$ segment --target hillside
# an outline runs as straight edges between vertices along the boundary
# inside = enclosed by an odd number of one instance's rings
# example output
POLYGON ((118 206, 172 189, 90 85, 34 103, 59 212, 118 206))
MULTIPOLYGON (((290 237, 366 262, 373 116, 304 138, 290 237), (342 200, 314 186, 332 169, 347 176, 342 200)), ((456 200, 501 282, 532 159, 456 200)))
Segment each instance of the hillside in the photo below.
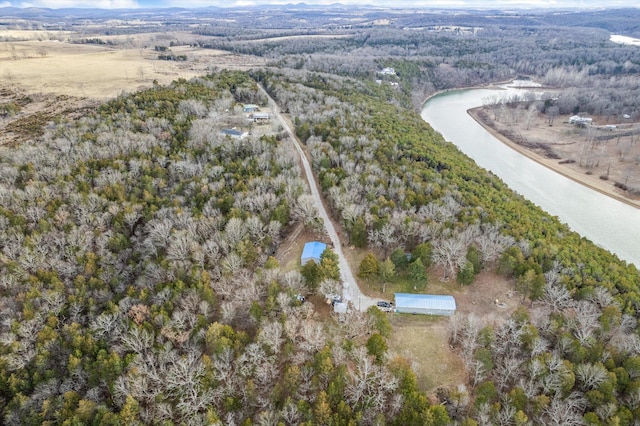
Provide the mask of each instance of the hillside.
MULTIPOLYGON (((581 236, 513 191, 442 138, 416 113, 426 96, 439 91, 522 77, 533 77, 553 89, 533 108, 495 109, 507 131, 537 112, 540 121, 580 114, 605 119, 625 115, 637 123, 640 49, 610 42, 610 28, 636 33, 638 10, 547 12, 479 11, 455 12, 300 6, 117 11, 10 9, 0 19, 0 318, 0 424, 426 425, 460 424, 635 425, 640 417, 640 272, 581 236), (453 318, 386 313, 376 307, 335 314, 325 297, 341 287, 338 256, 330 249, 316 262, 300 266, 301 246, 310 239, 328 241, 321 224, 330 220, 367 302, 392 301, 393 292, 453 294, 459 306, 453 318), (288 131, 271 113, 281 111, 309 159, 328 215, 321 220, 288 131), (252 103, 270 116, 261 122, 249 121, 243 105, 252 103)), ((631 184, 637 176, 631 149, 625 158, 631 184)), ((626 176, 610 174, 610 185, 626 176)), ((604 173, 592 163, 594 176, 604 173)))

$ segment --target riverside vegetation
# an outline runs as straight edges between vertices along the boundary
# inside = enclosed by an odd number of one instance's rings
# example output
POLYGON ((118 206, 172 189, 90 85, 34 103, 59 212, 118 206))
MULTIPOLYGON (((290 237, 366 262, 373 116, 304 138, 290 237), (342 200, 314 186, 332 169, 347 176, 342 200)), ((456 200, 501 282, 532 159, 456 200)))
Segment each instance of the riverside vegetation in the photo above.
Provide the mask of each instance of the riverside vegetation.
MULTIPOLYGON (((491 424, 634 425, 640 417, 640 342, 637 319, 640 306, 640 275, 637 269, 588 241, 507 188, 499 179, 478 167, 424 123, 412 108, 422 96, 437 90, 529 73, 571 90, 570 107, 588 110, 607 99, 637 118, 637 106, 632 100, 639 65, 637 49, 609 44, 603 26, 623 19, 605 12, 596 19, 584 14, 581 28, 552 28, 539 24, 558 18, 527 18, 524 25, 490 26, 487 19, 471 14, 467 24, 483 22, 488 28, 476 38, 464 33, 406 31, 393 27, 310 44, 301 39, 265 43, 255 52, 269 57, 272 66, 245 72, 224 71, 120 96, 75 120, 55 119, 36 138, 3 152, 0 164, 0 407, 5 424, 294 424, 487 425, 491 424), (360 266, 361 275, 384 284, 404 280, 416 291, 426 290, 435 270, 452 285, 471 285, 479 271, 494 271, 511 279, 523 302, 521 308, 503 322, 456 315, 450 322, 450 343, 466 366, 468 382, 427 395, 418 386, 410 361, 389 348, 390 322, 382 311, 351 312, 341 321, 321 319, 310 302, 301 303, 296 295, 321 290, 336 271, 329 252, 325 265, 313 271, 283 270, 272 255, 295 225, 315 229, 319 222, 288 140, 277 132, 239 140, 222 137, 219 130, 233 123, 238 105, 266 102, 256 84, 261 84, 291 118, 297 135, 306 146, 326 201, 352 246, 370 252, 360 266), (371 79, 377 66, 394 66, 399 73, 378 84, 371 79), (506 33, 537 36, 512 38, 530 44, 531 51, 499 41, 506 33), (598 90, 598 97, 584 97, 588 86, 621 90, 598 90), (336 66, 347 54, 352 62, 336 66)), ((215 47, 241 52, 247 40, 213 39, 215 47)), ((413 15, 398 20, 418 24, 413 15)))

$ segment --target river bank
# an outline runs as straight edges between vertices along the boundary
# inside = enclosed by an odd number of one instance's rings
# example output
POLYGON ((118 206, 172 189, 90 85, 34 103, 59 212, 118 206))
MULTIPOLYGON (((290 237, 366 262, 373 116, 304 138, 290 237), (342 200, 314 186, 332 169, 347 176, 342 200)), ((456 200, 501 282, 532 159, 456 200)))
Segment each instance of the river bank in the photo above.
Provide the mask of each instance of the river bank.
MULTIPOLYGON (((578 175, 571 179, 542 163, 546 161, 548 165, 572 158, 563 153, 563 146, 576 130, 566 122, 566 117, 558 117, 552 126, 544 122, 535 124, 538 138, 528 133, 523 134, 525 141, 539 143, 550 142, 551 148, 558 153, 555 160, 540 158, 534 159, 516 147, 510 145, 480 124, 467 112, 471 109, 485 105, 487 99, 497 96, 508 96, 519 91, 511 89, 503 91, 486 88, 454 91, 432 97, 424 106, 420 115, 431 127, 482 167, 500 178, 508 187, 561 221, 574 231, 598 245, 610 251, 626 261, 640 267, 640 217, 637 206, 609 196, 604 189, 600 190, 579 183, 578 175), (562 138, 555 139, 546 137, 553 131, 562 138)), ((526 130, 528 109, 516 109, 505 111, 497 111, 498 116, 491 112, 488 118, 504 124, 513 130, 515 122, 523 122, 526 130)), ((608 144, 613 147, 629 146, 629 138, 622 137, 618 146, 616 138, 608 144)), ((636 153, 630 153, 625 164, 637 168, 635 164, 636 153)), ((604 172, 594 169, 592 177, 599 180, 599 176, 607 173, 606 164, 601 160, 605 167, 604 172)), ((608 184, 621 179, 613 174, 613 164, 608 184)), ((629 184, 638 185, 630 177, 629 184)), ((579 142, 569 148, 575 149, 579 142)), ((578 155, 576 162, 581 162, 578 155)), ((574 167, 578 164, 567 164, 574 167)))
POLYGON ((622 191, 614 186, 614 182, 607 180, 603 180, 593 174, 588 174, 581 170, 574 163, 560 162, 559 159, 550 158, 544 155, 515 142, 514 140, 506 136, 501 132, 481 119, 480 112, 484 107, 475 107, 466 112, 489 133, 490 133, 497 139, 514 150, 547 168, 591 189, 631 206, 640 209, 640 200, 628 197, 621 193, 622 191))

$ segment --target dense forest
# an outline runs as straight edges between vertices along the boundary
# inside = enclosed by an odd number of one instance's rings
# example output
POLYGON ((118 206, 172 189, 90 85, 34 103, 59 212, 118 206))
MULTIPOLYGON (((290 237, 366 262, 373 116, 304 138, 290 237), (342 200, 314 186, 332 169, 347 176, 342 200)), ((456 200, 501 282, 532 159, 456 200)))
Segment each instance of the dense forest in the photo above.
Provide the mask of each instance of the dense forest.
MULTIPOLYGON (((0 152, 0 415, 2 424, 387 425, 638 425, 640 417, 640 273, 520 196, 449 144, 415 113, 426 96, 437 91, 526 76, 556 89, 553 105, 562 111, 639 116, 640 49, 609 42, 612 28, 637 35, 637 10, 549 14, 426 14, 359 11, 360 19, 346 19, 354 10, 275 10, 271 22, 250 32, 243 26, 266 11, 208 10, 203 16, 220 19, 209 25, 178 11, 166 27, 199 35, 196 46, 267 57, 270 66, 246 71, 222 71, 118 96, 77 120, 59 118, 47 124, 42 136, 0 152), (241 104, 268 105, 262 87, 291 120, 310 160, 332 218, 344 229, 344 242, 367 254, 358 268, 361 276, 387 283, 402 274, 417 292, 426 291, 428 275, 452 286, 473 285, 476 275, 487 270, 507 278, 520 298, 520 307, 503 322, 456 314, 449 322, 449 344, 466 369, 466 383, 428 393, 419 387, 410 359, 388 347, 393 330, 387 313, 375 308, 322 317, 314 305, 300 296, 312 295, 339 277, 336 255, 330 250, 306 268, 282 268, 275 254, 296 227, 317 234, 320 221, 290 140, 283 131, 237 139, 222 135, 222 128, 247 126, 241 104), (393 67, 394 73, 380 75, 383 67, 393 67)), ((61 25, 58 13, 51 13, 51 29, 61 25)), ((83 37, 97 40, 102 34, 94 32, 83 37)), ((126 26, 108 32, 136 31, 126 26)))
MULTIPOLYGON (((272 95, 295 115, 298 136, 306 142, 325 195, 355 246, 375 248, 398 269, 409 266, 393 253, 415 253, 417 248, 444 271, 444 280, 455 278, 464 285, 473 281, 473 274, 488 267, 514 279, 516 288, 531 309, 520 309, 510 320, 496 325, 474 318, 454 318, 450 343, 457 347, 469 372, 472 401, 455 392, 439 394, 454 420, 484 424, 633 424, 640 416, 640 378, 634 366, 640 353, 637 320, 640 304, 639 271, 570 231, 567 227, 510 191, 497 178, 481 170, 430 129, 419 117, 406 109, 390 107, 382 100, 385 96, 366 84, 310 73, 300 72, 287 75, 258 74, 272 95)), ((419 256, 412 256, 411 263, 424 262, 419 256)))
MULTIPOLYGON (((2 163, 1 242, 0 407, 4 424, 250 424, 249 418, 259 424, 337 424, 366 423, 411 424, 418 418, 446 425, 447 414, 440 406, 432 407, 418 389, 407 361, 384 358, 384 341, 391 331, 382 311, 352 312, 348 322, 327 324, 316 319, 312 303, 301 303, 297 295, 309 292, 300 271, 281 271, 272 255, 289 227, 298 222, 312 227, 317 218, 290 147, 275 136, 238 140, 221 136, 221 115, 240 102, 261 100, 256 84, 245 74, 227 72, 190 82, 182 81, 114 99, 101 107, 96 115, 52 126, 41 140, 3 153, 2 163)), ((322 268, 336 268, 330 257, 322 268)))
POLYGON ((386 356, 385 340, 391 331, 384 313, 374 309, 341 323, 319 322, 311 304, 297 300, 307 283, 300 271, 281 272, 272 254, 287 228, 297 221, 313 226, 315 212, 309 209, 300 172, 286 142, 276 137, 236 140, 219 136, 220 114, 236 103, 262 99, 255 82, 248 74, 226 72, 189 82, 183 81, 118 98, 102 106, 96 116, 51 127, 41 141, 4 153, 2 172, 3 197, 1 394, 5 424, 84 422, 103 424, 136 421, 147 423, 238 424, 250 419, 259 424, 446 424, 452 419, 469 424, 574 424, 608 422, 631 425, 638 416, 640 380, 636 365, 640 349, 636 318, 640 304, 638 271, 582 238, 505 187, 497 178, 479 169, 410 110, 387 103, 384 86, 304 71, 280 73, 257 71, 251 74, 293 115, 298 136, 306 143, 327 199, 355 246, 375 248, 388 256, 428 246, 426 262, 438 263, 449 277, 464 278, 460 271, 493 268, 515 280, 518 290, 531 305, 500 325, 462 318, 453 320, 451 340, 470 371, 470 396, 442 390, 435 406, 418 390, 407 359, 386 356))

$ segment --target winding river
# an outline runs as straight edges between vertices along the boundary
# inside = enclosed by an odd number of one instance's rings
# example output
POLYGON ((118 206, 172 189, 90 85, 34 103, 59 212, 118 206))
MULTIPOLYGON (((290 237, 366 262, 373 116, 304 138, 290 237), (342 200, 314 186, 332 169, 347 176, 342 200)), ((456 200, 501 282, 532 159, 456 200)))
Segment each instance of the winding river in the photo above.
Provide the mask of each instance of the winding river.
POLYGON ((480 166, 491 171, 505 182, 508 186, 565 223, 573 230, 626 261, 640 267, 640 210, 586 187, 543 166, 505 145, 486 130, 467 114, 468 109, 482 105, 484 99, 501 94, 508 96, 519 89, 498 90, 484 89, 471 89, 443 93, 430 98, 425 104, 422 111, 422 118, 480 166))

